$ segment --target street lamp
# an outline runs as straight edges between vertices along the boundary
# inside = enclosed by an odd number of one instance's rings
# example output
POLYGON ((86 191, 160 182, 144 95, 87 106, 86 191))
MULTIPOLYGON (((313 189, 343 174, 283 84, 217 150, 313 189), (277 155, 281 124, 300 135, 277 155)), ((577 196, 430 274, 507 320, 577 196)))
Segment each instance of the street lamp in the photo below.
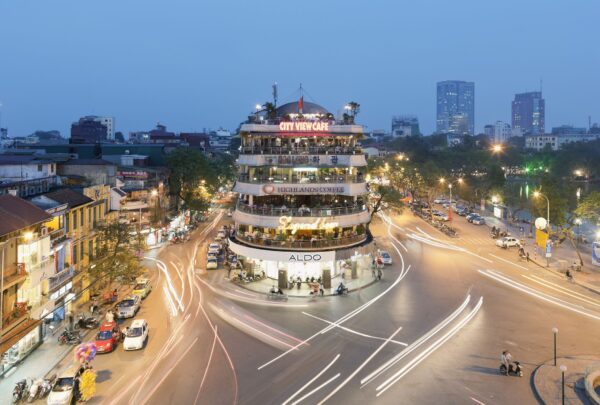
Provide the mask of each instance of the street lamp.
POLYGON ((565 403, 565 373, 567 370, 567 366, 565 365, 561 365, 560 367, 562 378, 562 404, 564 405, 565 403))
POLYGON ((496 154, 502 152, 503 148, 504 147, 500 144, 494 144, 492 147, 492 152, 496 154))
POLYGON ((549 217, 550 213, 550 206, 549 199, 545 195, 538 191, 534 191, 533 194, 534 197, 537 198, 541 196, 542 197, 546 199, 547 203, 547 226, 548 234, 550 234, 551 227, 550 226, 550 221, 549 217))
POLYGON ((156 189, 152 189, 151 191, 151 195, 152 197, 156 197, 158 195, 158 191, 156 189))
POLYGON ((557 340, 558 328, 554 327, 555 328, 552 328, 554 344, 554 366, 558 365, 557 364, 556 360, 557 356, 557 340))

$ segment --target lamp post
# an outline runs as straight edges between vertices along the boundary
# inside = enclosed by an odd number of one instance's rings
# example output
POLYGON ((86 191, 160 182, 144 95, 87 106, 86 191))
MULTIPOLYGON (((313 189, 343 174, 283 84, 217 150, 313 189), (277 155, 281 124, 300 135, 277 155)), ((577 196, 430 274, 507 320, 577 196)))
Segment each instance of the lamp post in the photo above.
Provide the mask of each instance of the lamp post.
POLYGON ((553 329, 552 327, 554 346, 554 366, 558 365, 557 364, 557 338, 558 328, 554 327, 553 329))
POLYGON ((567 366, 565 365, 561 365, 560 367, 561 373, 562 379, 561 377, 562 383, 562 405, 566 404, 565 403, 565 373, 567 370, 567 366))
POLYGON ((551 230, 550 223, 550 218, 549 220, 550 212, 550 204, 549 199, 545 195, 538 191, 534 191, 533 196, 536 198, 541 196, 542 197, 546 199, 547 203, 547 227, 548 233, 549 235, 551 230))

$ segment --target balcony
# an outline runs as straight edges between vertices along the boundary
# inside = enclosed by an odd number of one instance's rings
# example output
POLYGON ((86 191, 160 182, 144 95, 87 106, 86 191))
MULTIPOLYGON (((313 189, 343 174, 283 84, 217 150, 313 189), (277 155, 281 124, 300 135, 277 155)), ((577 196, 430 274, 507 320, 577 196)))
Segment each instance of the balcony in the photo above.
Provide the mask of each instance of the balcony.
POLYGON ((17 263, 17 271, 13 274, 9 275, 5 274, 3 281, 3 290, 6 290, 15 285, 25 281, 28 276, 28 274, 25 268, 25 264, 21 263, 17 263))
POLYGON ((264 234, 260 237, 250 234, 238 234, 235 235, 235 239, 251 246, 271 249, 276 250, 319 250, 335 248, 345 248, 360 244, 366 241, 369 237, 365 234, 348 236, 337 238, 314 238, 307 240, 294 240, 293 237, 285 240, 277 238, 272 238, 268 235, 264 234))
POLYGON ((285 155, 269 154, 241 154, 238 159, 238 165, 257 166, 302 167, 302 166, 321 167, 363 167, 367 165, 366 157, 361 154, 354 155, 318 154, 285 155))
POLYGON ((48 287, 51 292, 62 286, 66 282, 74 277, 75 272, 73 267, 69 267, 53 276, 48 278, 48 287))
POLYGON ((238 177, 238 181, 245 183, 256 184, 274 183, 297 184, 333 184, 356 183, 363 183, 365 180, 363 175, 323 175, 319 176, 315 175, 301 176, 287 176, 283 175, 263 176, 250 176, 247 174, 240 174, 238 177))
POLYGON ((255 215, 281 217, 281 216, 304 217, 327 217, 347 215, 357 214, 368 211, 366 205, 359 205, 339 207, 321 207, 317 208, 299 207, 285 207, 265 206, 259 207, 254 205, 250 205, 238 202, 236 209, 242 212, 255 215))
POLYGON ((333 147, 321 146, 296 147, 282 146, 242 146, 240 149, 240 154, 261 155, 269 154, 274 155, 362 155, 363 153, 361 147, 345 146, 337 146, 333 147))

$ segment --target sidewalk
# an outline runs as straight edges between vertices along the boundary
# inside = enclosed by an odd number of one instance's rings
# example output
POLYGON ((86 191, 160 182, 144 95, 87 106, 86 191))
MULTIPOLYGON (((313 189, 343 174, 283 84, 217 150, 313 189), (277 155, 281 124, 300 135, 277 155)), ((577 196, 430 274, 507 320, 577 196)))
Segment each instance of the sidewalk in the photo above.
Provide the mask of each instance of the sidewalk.
POLYGON ((600 363, 600 356, 570 356, 557 358, 557 366, 553 365, 553 359, 539 366, 534 372, 532 378, 532 386, 537 397, 545 404, 560 404, 562 400, 562 374, 560 368, 563 365, 567 367, 565 374, 565 404, 591 404, 586 395, 582 380, 588 367, 594 364, 600 363))

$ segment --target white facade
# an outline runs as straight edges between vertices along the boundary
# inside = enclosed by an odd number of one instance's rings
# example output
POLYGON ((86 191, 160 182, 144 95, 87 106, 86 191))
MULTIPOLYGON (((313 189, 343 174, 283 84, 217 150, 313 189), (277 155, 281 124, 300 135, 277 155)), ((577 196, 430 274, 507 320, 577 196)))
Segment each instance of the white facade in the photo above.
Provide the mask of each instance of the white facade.
POLYGON ((115 138, 115 137, 114 117, 109 117, 103 116, 105 117, 96 117, 96 120, 107 127, 107 139, 112 140, 116 139, 115 138))
POLYGON ((503 143, 505 142, 512 136, 511 129, 510 125, 502 121, 497 121, 494 125, 494 139, 496 143, 503 143))
POLYGON ((576 142, 587 142, 595 140, 599 138, 598 134, 543 134, 539 135, 527 135, 525 144, 526 148, 531 149, 540 150, 544 149, 546 145, 550 145, 551 149, 555 151, 559 149, 566 144, 576 142))
POLYGON ((26 162, 18 164, 14 163, 10 164, 4 164, 0 162, 0 180, 7 181, 15 181, 44 178, 54 176, 56 175, 56 163, 39 163, 34 161, 32 162, 26 162))

